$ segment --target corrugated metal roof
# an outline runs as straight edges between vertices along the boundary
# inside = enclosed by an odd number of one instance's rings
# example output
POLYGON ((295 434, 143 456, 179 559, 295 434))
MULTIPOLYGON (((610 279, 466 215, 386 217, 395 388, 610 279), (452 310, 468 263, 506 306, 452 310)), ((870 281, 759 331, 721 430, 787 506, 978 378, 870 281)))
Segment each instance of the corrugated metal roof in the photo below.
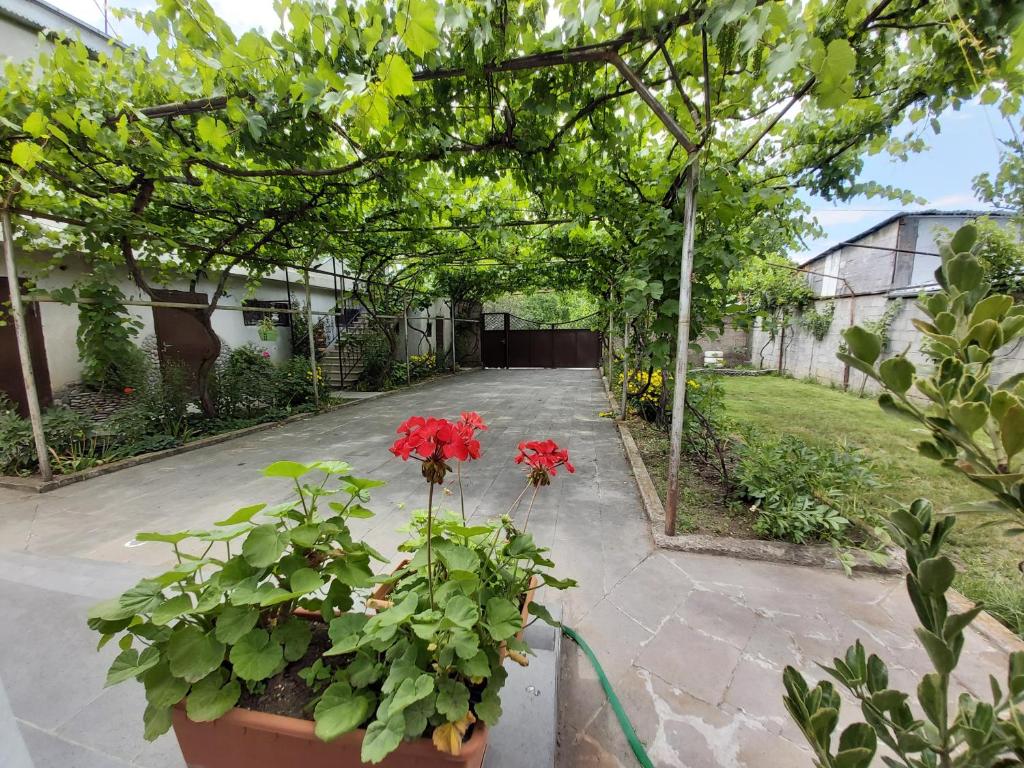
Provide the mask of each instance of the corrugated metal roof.
POLYGON ((959 209, 951 210, 927 209, 918 211, 905 211, 897 213, 886 218, 855 236, 848 239, 842 243, 834 245, 812 257, 800 262, 799 266, 806 266, 844 247, 844 243, 855 242, 862 239, 892 223, 903 218, 930 217, 953 217, 976 218, 982 216, 1008 217, 1012 214, 994 210, 981 210, 959 209))

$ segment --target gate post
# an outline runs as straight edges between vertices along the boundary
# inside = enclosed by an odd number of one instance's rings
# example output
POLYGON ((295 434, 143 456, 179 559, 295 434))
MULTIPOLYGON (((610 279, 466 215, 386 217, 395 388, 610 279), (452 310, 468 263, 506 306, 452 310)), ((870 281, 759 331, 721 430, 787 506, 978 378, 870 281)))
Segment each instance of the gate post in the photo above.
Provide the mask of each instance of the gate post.
POLYGON ((510 328, 510 314, 506 311, 503 316, 504 318, 504 341, 505 363, 504 368, 509 369, 509 350, 510 328))

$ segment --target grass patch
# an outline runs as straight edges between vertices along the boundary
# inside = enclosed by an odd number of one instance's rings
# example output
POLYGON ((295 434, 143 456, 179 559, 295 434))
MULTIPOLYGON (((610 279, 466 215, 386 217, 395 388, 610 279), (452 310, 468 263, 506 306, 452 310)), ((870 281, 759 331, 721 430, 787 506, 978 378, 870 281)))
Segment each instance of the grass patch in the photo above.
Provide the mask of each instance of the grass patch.
MULTIPOLYGON (((849 441, 876 462, 876 473, 885 485, 866 496, 864 504, 882 513, 920 497, 930 498, 938 511, 954 503, 985 498, 984 491, 956 472, 918 454, 915 447, 926 435, 918 425, 884 413, 876 401, 811 383, 776 377, 726 377, 723 382, 726 391, 725 404, 728 417, 741 424, 747 424, 766 430, 795 434, 807 440, 823 443, 849 441)), ((1024 540, 1003 536, 997 527, 982 527, 988 516, 960 514, 950 542, 950 553, 962 566, 955 585, 968 599, 985 602, 990 612, 1020 635, 1024 635, 1024 580, 1017 564, 1024 559, 1024 540)))

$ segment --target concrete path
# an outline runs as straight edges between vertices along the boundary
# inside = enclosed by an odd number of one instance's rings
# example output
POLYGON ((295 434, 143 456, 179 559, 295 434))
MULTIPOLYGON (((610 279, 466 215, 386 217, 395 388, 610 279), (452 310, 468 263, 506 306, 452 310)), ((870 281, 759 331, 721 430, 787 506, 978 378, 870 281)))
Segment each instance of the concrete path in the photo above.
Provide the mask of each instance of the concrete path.
MULTIPOLYGON (((581 586, 564 597, 563 616, 594 647, 657 766, 811 766, 811 759, 781 706, 781 668, 789 662, 814 675, 814 660, 828 661, 857 637, 895 663, 894 681, 910 687, 927 662, 913 639, 911 613, 900 580, 836 574, 816 570, 654 550, 614 424, 597 416, 607 405, 596 370, 473 372, 336 412, 39 495, 0 490, 0 680, 37 768, 116 766, 179 767, 182 763, 172 736, 147 745, 141 738, 142 687, 127 684, 103 691, 102 682, 113 649, 94 654, 95 637, 83 627, 87 606, 124 588, 167 557, 160 545, 134 543, 133 532, 204 526, 243 505, 287 497, 281 483, 259 477, 258 469, 275 460, 345 459, 361 474, 390 481, 375 493, 373 507, 379 514, 356 531, 386 552, 404 538, 396 529, 426 499, 417 468, 394 459, 387 451, 398 423, 412 413, 455 416, 462 410, 478 410, 492 427, 483 440, 485 456, 465 469, 467 512, 482 516, 502 513, 523 486, 522 470, 511 462, 520 439, 551 437, 569 448, 578 473, 559 476, 538 498, 529 526, 539 541, 549 544, 560 573, 578 579, 581 586)), ((588 663, 569 641, 563 644, 559 698, 559 766, 630 766, 635 764, 588 663)), ((985 691, 988 673, 1004 677, 1005 649, 972 632, 958 682, 985 691)), ((458 496, 442 496, 453 506, 458 496)))

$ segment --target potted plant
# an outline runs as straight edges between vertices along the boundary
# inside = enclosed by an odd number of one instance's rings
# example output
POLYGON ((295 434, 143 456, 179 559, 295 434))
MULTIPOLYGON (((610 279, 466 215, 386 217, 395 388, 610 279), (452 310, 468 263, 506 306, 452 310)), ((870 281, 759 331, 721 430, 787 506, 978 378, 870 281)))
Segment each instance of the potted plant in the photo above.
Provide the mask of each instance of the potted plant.
POLYGON ((276 341, 278 337, 277 329, 273 323, 273 319, 269 314, 265 314, 260 320, 258 324, 258 332, 259 338, 263 341, 276 341))
POLYGON ((88 624, 102 635, 100 646, 116 638, 121 650, 110 669, 107 685, 135 678, 146 687, 145 737, 152 740, 173 726, 187 764, 204 767, 357 765, 362 761, 390 766, 481 765, 488 732, 501 715, 499 693, 505 678, 504 657, 526 664, 529 649, 520 634, 528 614, 551 622, 550 614, 531 598, 531 585, 573 586, 547 573, 552 564, 526 531, 529 509, 521 531, 509 517, 531 487, 536 493, 562 465, 571 471, 567 453, 548 443, 524 444, 516 460, 528 467, 527 486, 506 515, 493 522, 472 526, 458 513, 434 514, 434 490, 452 468, 481 455, 477 432, 487 428, 476 414, 467 413, 458 421, 413 418, 403 424, 392 451, 404 459, 419 458, 428 496, 427 509, 411 518, 407 564, 392 574, 375 575, 372 563, 387 558, 351 536, 349 520, 370 517, 369 490, 382 483, 353 476, 346 462, 276 462, 263 474, 288 480, 296 489, 293 498, 280 504, 246 506, 207 530, 138 534, 137 539, 169 544, 177 565, 91 610, 88 624), (384 584, 388 593, 370 596, 384 584))

